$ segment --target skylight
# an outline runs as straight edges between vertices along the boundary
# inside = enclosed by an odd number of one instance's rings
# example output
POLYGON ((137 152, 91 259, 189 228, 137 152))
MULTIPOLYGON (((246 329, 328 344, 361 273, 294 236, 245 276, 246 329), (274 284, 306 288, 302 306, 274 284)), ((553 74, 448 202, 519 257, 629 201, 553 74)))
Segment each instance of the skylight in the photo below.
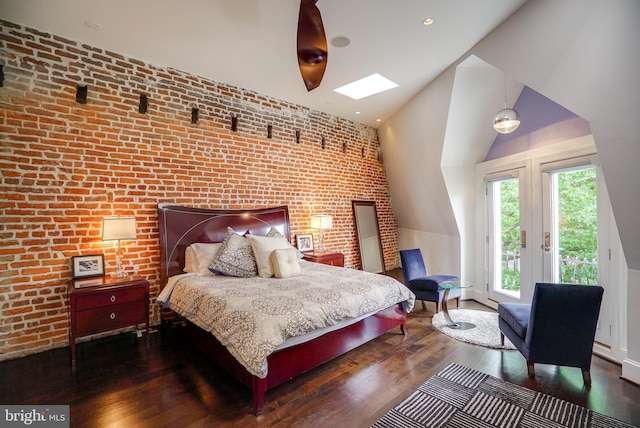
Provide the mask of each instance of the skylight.
POLYGON ((357 100, 385 91, 399 86, 395 83, 377 73, 376 73, 369 76, 353 82, 333 90, 348 97, 357 100))

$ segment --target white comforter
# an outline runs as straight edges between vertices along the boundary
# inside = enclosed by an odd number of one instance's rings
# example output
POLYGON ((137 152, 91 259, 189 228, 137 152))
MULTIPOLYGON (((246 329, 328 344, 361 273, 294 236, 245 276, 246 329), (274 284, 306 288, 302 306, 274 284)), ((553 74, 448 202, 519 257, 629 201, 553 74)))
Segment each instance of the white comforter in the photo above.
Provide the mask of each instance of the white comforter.
POLYGON ((176 281, 171 281, 156 299, 200 327, 212 333, 249 372, 261 378, 266 377, 268 370, 266 358, 288 338, 302 335, 314 330, 330 326, 347 319, 359 317, 403 302, 404 311, 409 312, 413 309, 415 295, 401 283, 390 277, 351 269, 301 261, 302 276, 287 278, 238 278, 222 276, 183 275, 176 281))

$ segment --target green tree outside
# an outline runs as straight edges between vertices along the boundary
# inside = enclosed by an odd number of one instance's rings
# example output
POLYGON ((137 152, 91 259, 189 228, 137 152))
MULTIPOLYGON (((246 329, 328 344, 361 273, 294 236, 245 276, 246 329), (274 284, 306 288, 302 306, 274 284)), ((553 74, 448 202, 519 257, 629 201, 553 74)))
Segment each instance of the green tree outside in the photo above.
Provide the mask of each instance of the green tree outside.
MULTIPOLYGON (((559 250, 560 282, 567 283, 597 284, 597 216, 596 193, 596 169, 591 167, 583 169, 562 172, 557 174, 557 190, 559 222, 559 250)), ((500 182, 500 190, 502 262, 502 288, 505 290, 520 291, 520 240, 519 183, 517 179, 509 179, 500 182)))
POLYGON ((560 282, 570 283, 597 284, 597 211, 596 188, 596 169, 592 167, 586 169, 564 172, 558 175, 559 224, 560 258, 561 262, 560 277, 560 282))

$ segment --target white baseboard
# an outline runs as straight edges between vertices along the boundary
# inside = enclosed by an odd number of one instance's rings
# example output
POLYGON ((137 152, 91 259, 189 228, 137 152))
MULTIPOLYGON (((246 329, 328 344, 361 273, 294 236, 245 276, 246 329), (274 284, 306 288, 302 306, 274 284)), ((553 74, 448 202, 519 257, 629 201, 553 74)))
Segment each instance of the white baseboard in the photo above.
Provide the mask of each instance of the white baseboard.
POLYGON ((462 289, 461 298, 461 300, 474 300, 478 302, 483 302, 484 298, 483 294, 479 291, 477 291, 472 288, 470 289, 462 289))
POLYGON ((625 358, 622 364, 622 378, 626 380, 630 381, 636 384, 640 385, 640 362, 625 358))
POLYGON ((615 356, 614 356, 611 348, 606 346, 604 346, 596 342, 594 345, 593 350, 593 354, 601 357, 610 361, 619 363, 620 365, 620 360, 616 360, 615 356))

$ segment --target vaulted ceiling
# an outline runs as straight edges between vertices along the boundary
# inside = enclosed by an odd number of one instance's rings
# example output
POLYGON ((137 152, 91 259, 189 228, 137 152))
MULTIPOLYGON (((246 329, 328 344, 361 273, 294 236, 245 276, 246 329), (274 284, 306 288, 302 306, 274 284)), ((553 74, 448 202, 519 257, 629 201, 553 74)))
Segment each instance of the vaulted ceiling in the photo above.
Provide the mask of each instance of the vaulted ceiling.
POLYGON ((449 1, 427 0, 319 0, 317 4, 322 16, 329 46, 327 70, 319 88, 308 93, 299 74, 296 53, 296 40, 299 0, 3 0, 0 4, 0 18, 157 64, 173 68, 377 127, 463 54, 519 8, 527 0, 465 0, 449 1), (378 72, 398 84, 397 88, 356 101, 332 91, 340 86, 378 72), (332 41, 337 37, 347 37, 351 43, 345 47, 334 47, 332 41), (431 26, 423 26, 423 20, 429 17, 435 21, 431 26))

